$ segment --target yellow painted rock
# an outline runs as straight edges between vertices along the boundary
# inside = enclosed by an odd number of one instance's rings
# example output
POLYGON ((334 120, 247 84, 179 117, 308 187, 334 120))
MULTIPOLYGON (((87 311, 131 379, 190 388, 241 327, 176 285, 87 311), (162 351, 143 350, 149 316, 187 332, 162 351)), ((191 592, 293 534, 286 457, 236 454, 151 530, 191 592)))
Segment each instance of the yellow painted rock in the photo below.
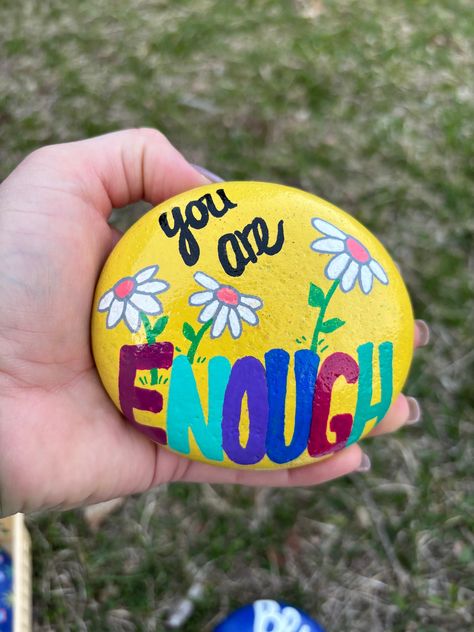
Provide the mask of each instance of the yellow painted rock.
POLYGON ((404 384, 412 358, 414 323, 410 301, 404 284, 389 254, 370 232, 350 216, 322 199, 290 187, 258 182, 233 182, 208 185, 176 196, 150 211, 125 234, 109 257, 101 275, 94 300, 92 330, 94 356, 103 385, 118 408, 135 427, 170 450, 193 459, 230 467, 272 469, 309 464, 359 440, 382 419, 404 384))

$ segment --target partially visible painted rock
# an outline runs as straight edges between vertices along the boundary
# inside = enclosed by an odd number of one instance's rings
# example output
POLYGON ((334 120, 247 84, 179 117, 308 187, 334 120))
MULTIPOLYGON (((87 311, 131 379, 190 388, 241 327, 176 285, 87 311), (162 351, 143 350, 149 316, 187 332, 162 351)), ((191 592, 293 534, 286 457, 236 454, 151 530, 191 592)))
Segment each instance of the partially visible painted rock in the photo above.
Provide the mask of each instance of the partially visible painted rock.
POLYGON ((259 600, 251 604, 243 607, 235 611, 215 628, 214 632, 325 632, 321 626, 314 621, 304 612, 294 607, 271 600, 259 600))
POLYGON ((208 185, 176 196, 147 213, 122 237, 103 268, 94 300, 92 327, 93 350, 100 377, 112 400, 135 427, 166 448, 193 459, 229 467, 272 469, 308 464, 359 440, 380 422, 404 384, 412 358, 414 323, 409 297, 396 266, 380 242, 351 216, 313 195, 281 185, 252 182, 233 182, 208 185))
POLYGON ((0 632, 11 632, 13 629, 13 580, 12 571, 13 569, 12 560, 9 554, 4 550, 0 548, 0 632))

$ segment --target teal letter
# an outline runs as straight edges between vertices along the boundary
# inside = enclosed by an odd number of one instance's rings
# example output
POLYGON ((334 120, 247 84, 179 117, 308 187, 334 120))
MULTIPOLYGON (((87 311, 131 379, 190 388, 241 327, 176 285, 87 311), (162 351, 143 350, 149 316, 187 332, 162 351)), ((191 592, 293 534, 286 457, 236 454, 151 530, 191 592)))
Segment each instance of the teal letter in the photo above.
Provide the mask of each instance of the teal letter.
POLYGON ((372 405, 373 379, 373 343, 368 342, 358 347, 358 360, 360 373, 356 409, 352 430, 346 445, 349 445, 357 441, 363 433, 366 423, 376 417, 376 424, 378 424, 388 411, 393 396, 393 343, 385 342, 379 345, 379 364, 381 391, 381 401, 372 405))
POLYGON ((224 357, 218 356, 211 359, 208 366, 208 420, 206 424, 192 368, 186 356, 180 355, 173 362, 170 381, 169 398, 167 410, 167 423, 168 443, 169 447, 183 454, 188 455, 190 451, 189 438, 189 431, 192 431, 197 444, 203 455, 210 460, 223 461, 222 436, 222 415, 224 396, 231 370, 230 362, 224 357))

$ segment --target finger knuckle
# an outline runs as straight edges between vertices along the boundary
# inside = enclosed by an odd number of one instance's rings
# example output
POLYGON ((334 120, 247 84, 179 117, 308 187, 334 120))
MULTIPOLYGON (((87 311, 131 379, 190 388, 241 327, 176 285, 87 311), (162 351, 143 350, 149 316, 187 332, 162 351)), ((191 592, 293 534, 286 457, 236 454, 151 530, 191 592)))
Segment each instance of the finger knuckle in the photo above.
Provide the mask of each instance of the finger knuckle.
POLYGON ((156 129, 148 127, 139 127, 134 130, 136 134, 140 137, 145 141, 150 141, 159 143, 168 142, 168 140, 164 134, 160 131, 156 129))

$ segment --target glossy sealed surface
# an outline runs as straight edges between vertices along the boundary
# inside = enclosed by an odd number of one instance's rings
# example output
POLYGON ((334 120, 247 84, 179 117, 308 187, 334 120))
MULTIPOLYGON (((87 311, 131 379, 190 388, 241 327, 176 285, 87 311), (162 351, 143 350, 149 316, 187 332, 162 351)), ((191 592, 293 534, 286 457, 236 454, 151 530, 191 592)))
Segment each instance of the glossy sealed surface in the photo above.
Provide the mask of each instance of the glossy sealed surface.
POLYGON ((94 299, 92 328, 94 357, 105 388, 130 422, 157 442, 185 456, 218 465, 270 469, 308 464, 360 439, 381 420, 403 385, 411 363, 414 329, 412 311, 406 288, 391 258, 375 237, 352 217, 323 200, 297 189, 268 183, 234 182, 213 184, 181 194, 150 211, 124 235, 105 264, 94 299))

